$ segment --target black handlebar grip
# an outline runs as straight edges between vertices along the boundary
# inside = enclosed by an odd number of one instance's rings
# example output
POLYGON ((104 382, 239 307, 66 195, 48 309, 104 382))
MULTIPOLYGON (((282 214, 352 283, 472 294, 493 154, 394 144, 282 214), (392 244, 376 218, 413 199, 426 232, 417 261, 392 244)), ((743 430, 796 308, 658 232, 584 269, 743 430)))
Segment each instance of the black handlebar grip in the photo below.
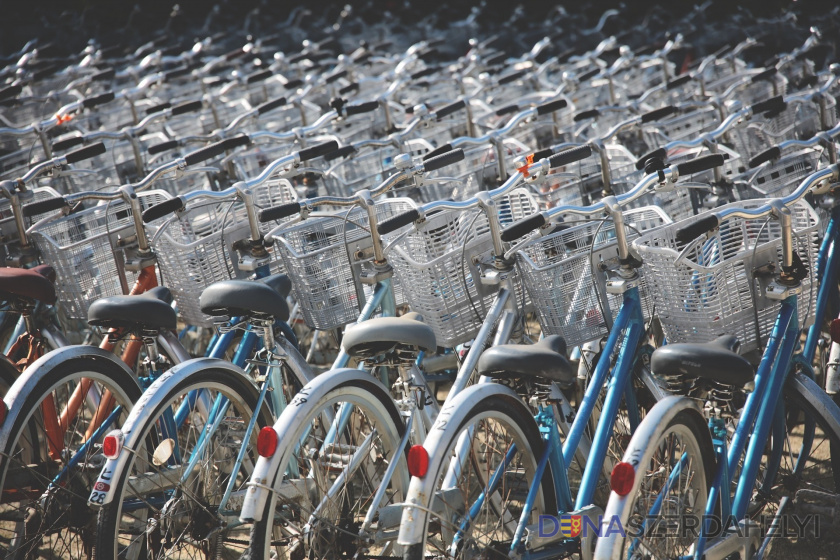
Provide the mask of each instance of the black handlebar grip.
POLYGON ((432 75, 436 73, 438 69, 433 67, 427 67, 410 75, 410 80, 415 80, 423 78, 432 75))
POLYGON ((278 220, 299 214, 301 210, 301 205, 297 202, 292 202, 261 210, 259 213, 258 218, 261 223, 278 220))
POLYGON ((285 97, 280 97, 280 98, 265 102, 261 104, 256 107, 257 113, 258 115, 262 115, 279 107, 286 105, 287 101, 285 97))
POLYGON ((371 101, 353 105, 347 105, 344 107, 347 117, 354 115, 368 113, 377 110, 379 107, 379 101, 371 101))
POLYGON ((246 83, 250 85, 251 84, 259 82, 264 81, 269 78, 273 75, 272 70, 265 70, 259 71, 251 74, 246 77, 246 83))
POLYGON ((525 70, 520 70, 503 76, 498 79, 498 85, 505 85, 509 83, 513 82, 527 75, 528 72, 525 70))
POLYGON ((773 111, 781 111, 786 108, 786 104, 782 96, 780 95, 757 103, 751 106, 751 109, 754 114, 773 111))
POLYGON ((204 148, 198 150, 184 156, 185 161, 187 166, 196 164, 223 154, 228 149, 227 140, 223 140, 209 145, 204 148))
POLYGON ((91 75, 91 81, 106 81, 112 79, 115 75, 115 68, 109 68, 91 75))
POLYGON ((446 43, 445 39, 441 37, 437 37, 439 38, 430 39, 426 42, 428 47, 434 47, 442 45, 446 43))
POLYGON ((246 134, 241 134, 234 137, 224 140, 224 144, 226 149, 231 150, 242 146, 246 146, 250 145, 251 141, 250 137, 246 134))
POLYGON ((529 233, 545 225, 546 221, 545 216, 541 213, 536 213, 515 222, 502 230, 500 237, 505 242, 513 242, 523 237, 529 233))
POLYGON ((343 87, 338 90, 339 95, 345 95, 349 93, 354 91, 358 91, 360 87, 357 82, 354 82, 343 87))
POLYGON ((294 64, 302 61, 306 59, 308 55, 309 54, 305 53, 302 52, 291 56, 287 60, 289 64, 294 64))
POLYGON ((187 67, 177 69, 173 70, 164 73, 163 78, 164 83, 169 81, 188 74, 191 72, 191 69, 187 67))
POLYGON ((152 206, 145 210, 142 215, 142 219, 144 223, 148 223, 164 217, 168 215, 184 208, 185 203, 181 197, 175 197, 152 206))
POLYGON ((14 84, 0 90, 0 100, 11 98, 16 96, 21 93, 22 89, 22 84, 14 84))
POLYGON ((440 146, 429 152, 423 156, 423 162, 427 161, 442 154, 452 151, 453 147, 448 143, 447 143, 440 146))
POLYGON ((203 106, 203 102, 199 100, 194 100, 181 103, 172 108, 172 115, 175 116, 201 110, 203 106))
POLYGON ((635 167, 637 170, 641 170, 645 168, 647 161, 653 158, 659 159, 664 161, 667 157, 667 150, 664 148, 659 148, 644 155, 638 159, 635 163, 635 167))
POLYGON ((535 163, 553 155, 554 153, 551 148, 546 148, 533 153, 532 160, 535 163))
POLYGON ((150 115, 153 114, 158 113, 167 109, 171 108, 171 102, 164 102, 146 109, 146 115, 150 115))
POLYGON ((712 154, 702 157, 696 158, 692 160, 678 164, 677 169, 680 176, 690 175, 718 167, 723 165, 725 160, 723 154, 712 154))
POLYGON ((779 159, 781 156, 781 149, 777 146, 773 146, 750 159, 748 164, 750 168, 754 168, 766 162, 773 160, 779 159))
POLYGON ((338 144, 336 140, 332 140, 318 145, 303 149, 298 152, 301 161, 305 161, 326 155, 337 150, 338 148, 338 144))
POLYGON ((672 90, 685 84, 691 81, 694 77, 690 74, 685 74, 681 76, 667 82, 666 86, 666 90, 672 90))
POLYGON ((543 115, 548 114, 566 107, 568 104, 565 99, 559 99, 547 102, 543 104, 537 106, 537 115, 543 115))
POLYGON ((366 51, 356 56, 352 57, 352 61, 356 64, 363 64, 371 59, 373 55, 370 51, 366 51))
POLYGON ((436 118, 441 119, 466 107, 466 102, 463 100, 459 100, 441 108, 435 112, 436 118))
POLYGON ((685 244, 708 232, 713 230, 719 226, 719 220, 717 214, 710 213, 701 217, 691 224, 678 229, 675 233, 675 239, 678 243, 685 244))
POLYGON ((170 150, 177 148, 179 146, 179 142, 176 140, 170 140, 157 145, 151 146, 147 149, 148 153, 152 155, 170 150))
POLYGON ((347 76, 347 70, 341 70, 341 71, 334 73, 330 75, 325 78, 325 83, 328 84, 334 83, 336 81, 347 76))
POLYGON ((551 168, 555 168, 585 159, 591 156, 592 152, 591 146, 590 147, 588 144, 568 149, 549 157, 549 164, 551 168))
POLYGON ((573 118, 574 122, 579 122, 579 121, 596 117, 600 115, 599 109, 590 109, 577 113, 573 118))
POLYGON ((778 73, 778 69, 775 67, 771 67, 755 75, 751 78, 751 82, 754 83, 764 80, 769 80, 778 73))
POLYGON ((577 78, 578 82, 583 82, 587 81, 595 76, 601 72, 600 68, 596 68, 582 74, 577 78))
POLYGON ((345 157, 355 152, 356 148, 352 145, 348 145, 340 148, 325 155, 324 158, 327 161, 331 161, 340 158, 345 157))
POLYGON ((519 108, 517 104, 513 104, 501 108, 495 111, 495 116, 503 116, 507 114, 518 112, 519 108))
POLYGON ((29 217, 66 207, 68 203, 65 198, 61 197, 51 198, 27 204, 23 206, 22 211, 24 216, 29 217))
POLYGON ((291 79, 293 80, 289 80, 284 84, 284 88, 288 90, 293 89, 299 88, 304 83, 302 79, 291 79))
POLYGON ((465 156, 463 149, 455 149, 428 159, 423 162, 424 171, 429 172, 437 170, 457 162, 464 160, 465 156))
POLYGON ((679 111, 675 106, 667 106, 657 109, 653 110, 641 115, 641 123, 647 123, 659 120, 667 117, 679 111))
POLYGON ((85 108, 92 108, 99 105, 115 100, 115 94, 112 90, 95 96, 84 99, 82 103, 85 108))
POLYGON ((101 141, 96 143, 67 153, 63 156, 69 165, 77 162, 95 157, 106 152, 105 146, 101 141))
POLYGON ((84 143, 84 136, 74 136, 51 144, 54 151, 63 151, 84 143))
POLYGON ((377 232, 381 235, 385 235, 399 229, 416 221, 420 218, 419 210, 415 208, 388 219, 382 221, 377 224, 377 232))

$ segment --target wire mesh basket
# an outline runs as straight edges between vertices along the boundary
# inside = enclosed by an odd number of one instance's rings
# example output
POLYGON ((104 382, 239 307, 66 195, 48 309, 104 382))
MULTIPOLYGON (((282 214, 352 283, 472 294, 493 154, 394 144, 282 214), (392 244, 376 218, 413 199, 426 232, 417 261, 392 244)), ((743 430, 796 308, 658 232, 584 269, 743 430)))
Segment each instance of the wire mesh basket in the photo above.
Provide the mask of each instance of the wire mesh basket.
MULTIPOLYGON (((305 322, 311 329, 328 330, 345 325, 356 320, 365 301, 372 293, 370 285, 361 282, 361 275, 372 272, 372 244, 366 210, 359 208, 327 215, 312 216, 275 234, 275 248, 279 251, 292 284, 295 299, 300 306, 305 322)), ((377 219, 381 221, 414 208, 412 200, 404 198, 393 198, 376 202, 377 219)), ((405 303, 402 286, 395 276, 391 281, 397 305, 405 303)))
POLYGON ((758 197, 782 197, 792 193, 803 179, 818 169, 819 161, 823 151, 821 148, 807 148, 790 152, 777 159, 765 163, 742 174, 739 178, 747 183, 758 197))
MULTIPOLYGON (((126 254, 132 245, 125 242, 135 235, 133 218, 127 204, 120 200, 98 205, 37 226, 32 230, 31 239, 41 253, 44 262, 53 266, 57 273, 56 289, 60 306, 66 318, 86 320, 89 306, 96 299, 127 293, 138 274, 124 269, 126 254)), ((147 208, 171 198, 165 191, 154 190, 138 194, 142 208, 147 208)))
MULTIPOLYGON (((544 335, 558 334, 563 336, 570 348, 606 335, 622 303, 622 296, 606 294, 606 278, 600 266, 604 264, 616 264, 618 257, 614 224, 610 222, 591 221, 543 236, 536 236, 521 246, 516 253, 517 265, 531 301, 535 306, 544 335)), ((624 215, 629 241, 643 233, 672 222, 659 207, 650 206, 626 211, 624 215)), ((643 312, 646 318, 650 317, 653 307, 652 298, 643 272, 641 276, 640 292, 643 312)))
POLYGON ((671 141, 690 140, 717 127, 720 123, 720 115, 715 107, 707 107, 698 110, 680 114, 670 118, 657 121, 648 125, 643 125, 641 130, 646 144, 651 151, 671 141))
POLYGON ((433 150, 434 146, 424 139, 412 139, 404 142, 402 149, 392 146, 387 146, 361 150, 352 156, 332 164, 323 176, 325 195, 348 196, 365 188, 372 188, 381 183, 395 172, 394 163, 394 158, 401 153, 408 153, 414 158, 419 158, 433 150))
MULTIPOLYGON (((395 239, 387 250, 389 260, 393 266, 411 309, 420 313, 435 333, 439 347, 453 347, 474 337, 481 325, 497 293, 497 287, 484 285, 480 279, 479 263, 490 255, 492 247, 487 218, 482 211, 445 210, 425 218, 423 222, 395 239)), ((519 188, 496 201, 500 222, 504 225, 536 212, 538 208, 533 196, 525 189, 519 188)), ((516 302, 525 302, 525 294, 521 284, 517 282, 516 302)))
MULTIPOLYGON (((240 201, 225 200, 192 205, 184 211, 168 219, 155 231, 152 240, 163 282, 171 291, 177 303, 180 316, 189 325, 211 327, 214 323, 212 318, 200 312, 199 298, 202 291, 214 282, 232 279, 243 279, 254 272, 240 268, 234 245, 249 237, 250 233, 246 209, 240 201)), ((268 181, 252 189, 255 205, 264 208, 295 201, 297 196, 290 183, 285 178, 268 181)), ((274 257, 269 265, 271 274, 283 272, 282 261, 274 257)), ((265 223, 259 226, 263 235, 280 223, 265 223)))
MULTIPOLYGON (((685 244, 676 241, 675 234, 681 228, 694 222, 699 218, 689 218, 646 234, 632 242, 644 262, 643 268, 656 304, 657 315, 669 342, 706 342, 724 334, 738 336, 743 352, 759 348, 767 339, 778 314, 780 303, 766 297, 765 290, 781 260, 781 229, 777 221, 764 218, 753 219, 733 218, 727 220, 714 232, 685 244)), ((792 207, 795 250, 811 272, 819 249, 818 240, 819 221, 817 214, 807 203, 801 201, 792 207)), ((817 283, 811 275, 803 281, 799 305, 799 323, 806 326, 814 311, 817 283)), ((728 204, 720 208, 754 208, 766 203, 766 198, 728 204)))

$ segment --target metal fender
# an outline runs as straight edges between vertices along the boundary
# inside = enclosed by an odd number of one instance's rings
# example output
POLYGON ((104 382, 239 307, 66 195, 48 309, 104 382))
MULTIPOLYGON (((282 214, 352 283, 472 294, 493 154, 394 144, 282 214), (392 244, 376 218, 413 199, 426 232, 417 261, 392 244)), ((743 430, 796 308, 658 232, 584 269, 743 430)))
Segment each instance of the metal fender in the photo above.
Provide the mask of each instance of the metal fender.
MULTIPOLYGON (((423 446, 429 454, 428 473, 439 473, 445 458, 446 446, 455 438, 474 407, 483 400, 492 396, 500 396, 509 400, 511 408, 520 406, 527 416, 533 416, 519 396, 511 389, 497 383, 480 383, 465 389, 443 407, 429 432, 423 446)), ((409 545, 422 542, 426 523, 417 522, 431 506, 436 482, 434 475, 421 478, 412 477, 409 486, 401 521, 398 541, 399 545, 409 545)))
MULTIPOLYGON (((650 464, 652 452, 645 454, 649 441, 661 437, 666 428, 677 414, 685 410, 691 410, 703 419, 701 409, 693 400, 679 396, 669 396, 659 402, 648 412, 632 437, 621 461, 631 464, 635 469, 640 465, 650 464)), ((633 489, 625 496, 618 496, 615 492, 611 494, 604 517, 605 521, 617 515, 619 519, 625 520, 629 518, 632 501, 638 493, 642 478, 635 475, 633 489)), ((615 531, 605 531, 605 536, 599 538, 594 557, 595 560, 608 560, 612 558, 612 552, 616 549, 617 539, 623 538, 615 531)))
POLYGON ((114 499, 115 489, 111 483, 119 478, 129 462, 132 453, 126 449, 134 449, 142 436, 140 427, 147 421, 147 411, 153 411, 163 404, 167 395, 186 379, 194 375, 199 375, 205 370, 210 368, 228 370, 231 374, 245 377, 254 388, 255 394, 259 390, 243 370, 224 360, 212 358, 197 358, 186 361, 171 368, 152 383, 135 404, 120 431, 123 438, 122 450, 116 459, 107 460, 94 488, 106 488, 104 500, 99 493, 96 501, 89 503, 99 506, 110 503, 114 499))
POLYGON ((316 405, 330 393, 337 385, 352 380, 359 380, 369 384, 378 385, 388 394, 388 389, 378 380, 362 369, 340 368, 323 373, 316 377, 298 392, 281 414, 274 424, 274 429, 278 436, 278 451, 271 458, 259 457, 247 486, 247 490, 239 519, 249 522, 261 520, 267 501, 271 495, 280 468, 288 464, 295 449, 295 445, 285 445, 282 441, 282 435, 298 433, 309 414, 301 413, 301 407, 307 403, 316 405))
POLYGON ((122 368, 134 379, 136 378, 131 369, 114 354, 91 345, 77 345, 60 348, 47 353, 32 364, 18 377, 8 391, 3 399, 8 409, 8 413, 0 430, 0 449, 5 449, 11 434, 11 429, 22 415, 31 415, 35 409, 24 410, 24 403, 27 398, 43 378, 59 365, 65 365, 75 360, 92 358, 99 360, 107 360, 122 368))

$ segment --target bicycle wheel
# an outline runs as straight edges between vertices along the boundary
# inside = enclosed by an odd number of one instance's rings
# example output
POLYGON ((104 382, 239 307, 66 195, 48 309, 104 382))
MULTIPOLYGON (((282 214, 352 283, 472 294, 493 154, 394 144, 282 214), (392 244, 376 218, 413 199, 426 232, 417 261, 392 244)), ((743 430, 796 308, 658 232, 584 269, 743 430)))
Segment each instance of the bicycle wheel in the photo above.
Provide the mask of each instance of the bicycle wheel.
MULTIPOLYGON (((260 428, 270 424, 271 418, 267 405, 257 411, 259 389, 244 375, 238 375, 227 369, 208 367, 181 379, 161 397, 156 395, 154 410, 134 410, 126 423, 137 436, 135 447, 121 453, 127 462, 112 483, 115 492, 113 500, 100 509, 97 526, 97 559, 120 558, 225 558, 243 552, 250 527, 236 523, 241 495, 256 458, 256 440, 260 428), (222 405, 216 417, 219 426, 206 436, 206 448, 196 446, 210 420, 200 409, 201 397, 190 401, 187 396, 193 391, 203 392, 210 403, 222 405), (180 425, 175 426, 174 413, 184 403, 187 413, 180 425), (235 469, 237 454, 243 445, 248 450, 239 469, 235 469), (223 495, 231 482, 233 491, 224 509, 220 508, 223 495), (246 428, 256 413, 256 426, 249 435, 246 428)), ((157 381, 146 393, 150 396, 161 384, 157 381)))
POLYGON ((714 452, 709 432, 699 411, 685 407, 669 417, 661 412, 676 405, 680 399, 672 397, 655 406, 639 427, 629 445, 624 460, 635 467, 635 475, 632 488, 623 497, 613 492, 604 515, 605 533, 598 541, 595 558, 674 558, 690 555, 695 539, 691 531, 673 531, 674 521, 678 519, 682 527, 688 527, 692 518, 695 532, 699 529, 712 479, 714 460, 714 452), (613 534, 611 529, 615 519, 619 521, 625 535, 613 534))
POLYGON ((2 498, 0 505, 0 556, 8 558, 91 557, 95 537, 96 511, 87 505, 87 499, 104 462, 100 443, 107 431, 125 420, 132 405, 140 396, 141 391, 135 379, 125 367, 113 361, 99 357, 80 356, 62 360, 54 360, 48 355, 33 364, 8 391, 15 397, 13 408, 22 412, 8 419, 0 440, 5 440, 0 475, 2 498), (97 411, 91 399, 105 395, 107 391, 112 396, 114 411, 96 438, 86 435, 92 429, 92 419, 97 411), (49 419, 59 419, 74 394, 85 379, 89 387, 77 414, 67 420, 65 429, 52 425, 49 419), (18 391, 37 379, 29 392, 18 391))
POLYGON ((465 415, 459 427, 427 450, 430 456, 444 458, 437 472, 429 471, 424 478, 433 481, 434 486, 425 503, 421 503, 412 522, 424 527, 422 542, 408 545, 404 554, 405 560, 419 560, 428 556, 445 556, 458 558, 508 556, 515 529, 522 515, 528 491, 535 482, 539 485, 534 505, 527 519, 527 525, 536 524, 540 513, 557 513, 556 497, 550 466, 546 466, 542 480, 536 482, 535 475, 543 444, 536 423, 526 408, 504 396, 492 395, 478 401, 465 415), (488 488, 487 481, 495 481, 494 488, 488 488), (450 468, 459 472, 452 478, 450 468))
POLYGON ((312 390, 308 385, 301 393, 283 413, 274 426, 278 433, 277 453, 282 453, 272 494, 259 521, 254 524, 248 558, 263 559, 275 554, 280 558, 316 558, 353 557, 357 555, 392 556, 400 508, 394 505, 402 502, 406 494, 409 477, 403 449, 399 445, 405 430, 398 408, 384 386, 371 379, 341 380, 342 375, 334 375, 336 383, 325 390, 312 390), (389 464, 399 461, 391 479, 384 479, 389 464), (373 503, 377 490, 384 485, 386 490, 378 504, 373 503), (306 484, 309 492, 288 491, 306 484), (326 439, 332 426, 336 426, 334 438, 326 439), (365 523, 371 508, 375 508, 369 524, 365 523), (382 514, 391 505, 391 516, 382 514), (395 520, 392 526, 385 526, 389 519, 395 520), (285 426, 296 426, 284 432, 285 426))
POLYGON ((840 444, 840 409, 820 387, 804 374, 796 372, 789 376, 785 386, 783 409, 786 425, 778 470, 768 485, 760 473, 749 514, 755 518, 760 518, 765 534, 772 519, 776 519, 776 527, 797 527, 794 523, 805 524, 804 532, 784 538, 768 538, 765 557, 780 558, 812 558, 824 555, 830 557, 835 555, 837 535, 831 529, 830 518, 822 518, 818 526, 814 518, 822 513, 835 510, 840 493, 840 457, 830 452, 840 444), (818 534, 817 527, 821 527, 822 534, 818 534))

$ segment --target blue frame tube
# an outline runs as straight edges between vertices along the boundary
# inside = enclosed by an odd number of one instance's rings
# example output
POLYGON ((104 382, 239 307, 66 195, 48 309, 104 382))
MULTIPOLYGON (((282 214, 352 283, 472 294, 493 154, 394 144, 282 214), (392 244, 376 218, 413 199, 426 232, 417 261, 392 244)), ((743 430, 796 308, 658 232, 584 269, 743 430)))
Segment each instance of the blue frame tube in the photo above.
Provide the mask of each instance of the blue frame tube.
POLYGON ((835 206, 832 210, 832 214, 823 240, 820 247, 815 269, 812 273, 812 278, 820 280, 815 309, 815 320, 813 325, 809 328, 802 354, 809 364, 812 363, 820 336, 820 328, 825 315, 831 291, 837 291, 837 278, 838 272, 836 252, 838 241, 840 237, 840 206, 835 206))
POLYGON ((788 370, 794 352, 799 341, 799 332, 797 316, 797 300, 795 295, 788 298, 783 302, 780 317, 787 315, 791 317, 784 332, 782 345, 771 374, 766 393, 760 393, 762 400, 753 432, 749 444, 733 502, 733 515, 736 520, 742 519, 746 513, 761 461, 762 451, 766 443, 770 428, 776 414, 776 407, 788 370))

